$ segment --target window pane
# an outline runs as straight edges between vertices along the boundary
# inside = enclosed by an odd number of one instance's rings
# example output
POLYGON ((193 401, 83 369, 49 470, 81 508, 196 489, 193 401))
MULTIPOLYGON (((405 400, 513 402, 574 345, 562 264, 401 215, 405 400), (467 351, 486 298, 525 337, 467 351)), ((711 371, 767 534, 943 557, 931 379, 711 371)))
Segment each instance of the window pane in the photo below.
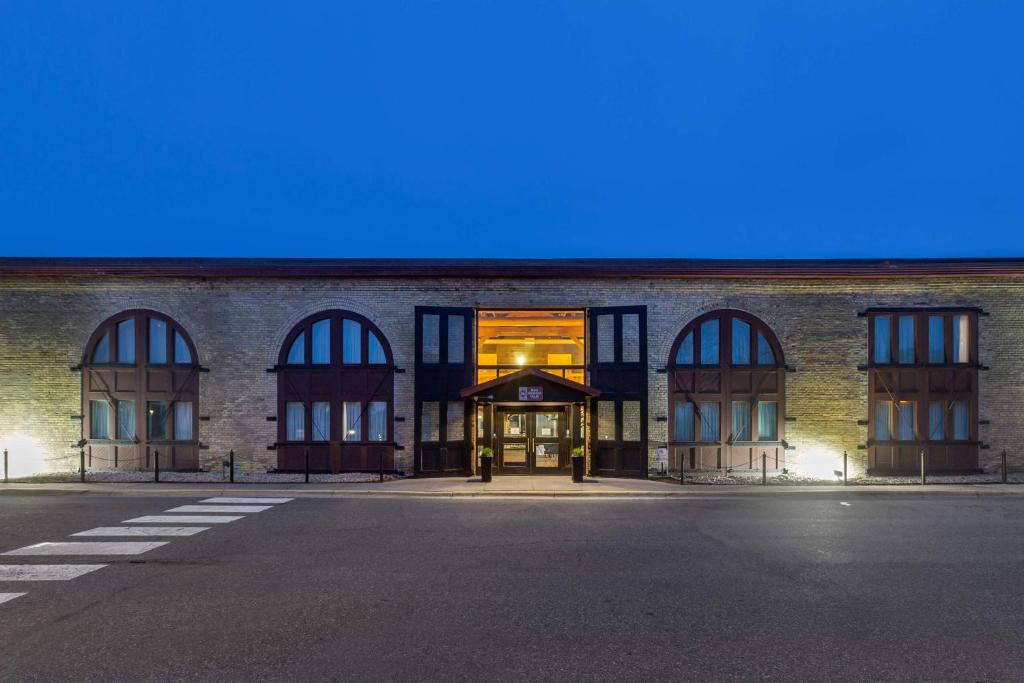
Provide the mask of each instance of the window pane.
POLYGON ((734 318, 732 321, 732 349, 731 360, 734 365, 750 365, 751 329, 749 323, 734 318))
POLYGON ((759 365, 775 365, 776 361, 774 352, 770 344, 764 335, 759 332, 757 336, 757 342, 758 346, 757 351, 758 357, 757 361, 759 365))
POLYGON ((117 326, 118 346, 117 359, 119 363, 135 363, 135 331, 134 320, 126 320, 121 322, 117 326))
POLYGON ((369 402, 369 441, 387 441, 387 403, 382 401, 369 402))
POLYGON ((597 423, 598 439, 603 440, 612 441, 616 440, 615 401, 598 401, 597 412, 597 423))
POLYGON ((731 418, 732 420, 732 432, 731 437, 733 442, 751 440, 751 417, 750 404, 746 401, 733 401, 731 418))
POLYGON ((901 401, 897 403, 898 435, 898 439, 902 441, 913 441, 916 437, 914 427, 914 409, 915 403, 910 401, 901 401))
POLYGON ((623 441, 641 441, 641 413, 639 401, 622 401, 622 408, 623 414, 622 437, 623 441))
POLYGON ((174 403, 174 440, 188 441, 193 439, 193 404, 190 402, 179 402, 174 403))
POLYGON ((891 343, 890 316, 884 315, 879 315, 874 318, 874 363, 890 363, 892 359, 891 352, 891 343))
POLYGON ((109 405, 107 401, 103 400, 90 400, 90 417, 91 433, 90 437, 94 439, 109 439, 109 405))
POLYGON ((676 400, 674 406, 674 440, 681 442, 690 442, 694 441, 694 418, 693 403, 689 401, 684 401, 676 400))
POLYGON ((368 331, 368 363, 373 364, 384 364, 387 362, 385 352, 379 339, 373 331, 368 331))
POLYGON ((692 365, 694 361, 694 346, 693 342, 694 334, 692 331, 687 333, 681 342, 676 355, 676 364, 683 365, 692 365))
POLYGON ((439 410, 439 403, 435 402, 423 402, 421 408, 421 441, 426 442, 436 442, 440 441, 439 410))
POLYGON ((449 315, 447 319, 447 327, 448 331, 447 348, 448 353, 446 361, 450 364, 460 364, 465 362, 465 317, 461 315, 449 315))
POLYGON ((701 347, 700 356, 700 361, 702 365, 715 365, 719 364, 719 319, 712 319, 702 323, 700 327, 700 343, 701 347))
POLYGON ((928 317, 928 363, 941 363, 945 362, 944 340, 944 317, 939 315, 933 315, 928 317))
POLYGON ((167 325, 165 321, 151 318, 149 321, 149 363, 159 364, 163 364, 167 363, 167 325))
POLYGON ((701 442, 714 442, 719 441, 720 429, 720 405, 716 402, 701 402, 699 408, 699 415, 701 419, 701 442))
POLYGON ((965 363, 969 362, 969 320, 967 315, 955 315, 952 320, 953 324, 953 338, 952 343, 954 356, 953 361, 959 363, 965 363))
POLYGON ((188 364, 192 363, 192 357, 188 346, 183 336, 177 331, 174 332, 174 362, 181 364, 188 364))
POLYGON ((954 440, 970 440, 970 435, 969 419, 970 412, 969 407, 969 403, 965 401, 952 401, 953 437, 954 440))
POLYGON ((312 428, 311 441, 330 441, 330 402, 313 402, 311 408, 311 426, 312 428))
POLYGON ((778 441, 777 418, 777 403, 773 401, 758 401, 758 441, 778 441))
POLYGON ((330 320, 321 320, 312 324, 312 363, 317 364, 330 364, 330 320))
POLYGON ((305 333, 303 332, 296 337, 289 350, 286 362, 289 364, 304 364, 305 360, 305 333))
POLYGON ((929 440, 938 441, 944 440, 944 404, 940 401, 933 401, 929 403, 929 440))
POLYGON ((108 363, 110 360, 110 335, 108 331, 100 339, 95 346, 92 361, 95 363, 108 363))
POLYGON ((345 364, 362 364, 362 326, 358 321, 347 319, 343 319, 342 324, 342 362, 345 364))
POLYGON ((875 405, 874 427, 875 435, 875 440, 882 441, 892 441, 892 433, 890 427, 890 417, 892 406, 891 401, 877 401, 875 405))
POLYGON ((304 405, 300 402, 290 402, 286 404, 286 440, 291 441, 305 441, 304 416, 304 405))
POLYGON ((120 400, 117 404, 117 438, 120 440, 134 440, 136 435, 135 412, 135 405, 134 401, 128 400, 120 400))
POLYGON ((435 314, 426 314, 422 316, 422 362, 427 363, 439 363, 439 316, 435 314))
POLYGON ((446 424, 446 437, 449 442, 465 440, 464 426, 465 412, 465 403, 462 401, 451 401, 447 403, 446 424))
POLYGON ((900 363, 915 363, 914 335, 914 318, 910 315, 900 315, 898 321, 898 357, 900 363))
POLYGON ((168 437, 167 425, 168 417, 168 403, 163 401, 149 402, 147 408, 147 431, 149 440, 166 440, 168 437))
POLYGON ((614 362, 615 358, 615 353, 614 344, 615 340, 614 329, 614 315, 608 314, 596 316, 597 332, 597 353, 598 355, 597 362, 614 362))
POLYGON ((622 362, 640 362, 640 319, 638 314, 622 314, 622 362))
POLYGON ((360 441, 362 437, 361 432, 361 402, 344 402, 343 407, 345 431, 344 438, 345 441, 360 441))

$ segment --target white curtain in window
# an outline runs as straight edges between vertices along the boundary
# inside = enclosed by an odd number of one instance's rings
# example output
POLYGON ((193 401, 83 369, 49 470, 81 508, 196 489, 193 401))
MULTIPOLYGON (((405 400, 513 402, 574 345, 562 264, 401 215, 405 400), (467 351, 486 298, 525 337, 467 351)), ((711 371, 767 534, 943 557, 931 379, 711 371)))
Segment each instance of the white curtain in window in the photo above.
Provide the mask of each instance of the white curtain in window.
POLYGON ((898 439, 902 441, 913 441, 916 437, 914 427, 914 411, 915 403, 908 401, 901 401, 897 403, 898 416, 898 439))
POLYGON ((191 353, 187 344, 183 336, 176 330, 174 334, 174 362, 181 364, 191 364, 192 360, 191 353))
POLYGON ((898 321, 898 357, 900 363, 907 364, 915 362, 914 336, 914 318, 910 315, 900 315, 898 321))
POLYGON ((304 405, 300 402, 290 402, 286 404, 286 440, 291 441, 305 441, 304 416, 304 405))
POLYGON ((382 401, 374 401, 369 404, 368 427, 370 441, 386 441, 387 437, 387 403, 382 401))
POLYGON ((764 335, 759 332, 757 336, 757 361, 759 365, 775 365, 776 361, 774 352, 770 344, 764 335))
POLYGON ((305 333, 301 332, 295 339, 290 347, 286 361, 287 364, 293 364, 300 365, 305 363, 305 333))
POLYGON ((892 434, 890 426, 890 417, 892 405, 890 401, 878 401, 875 405, 875 422, 874 426, 875 436, 875 440, 882 441, 888 441, 892 440, 892 434))
POLYGON ((693 402, 682 400, 676 400, 674 406, 674 440, 678 442, 690 442, 694 441, 694 417, 693 402))
POLYGON ((693 341, 694 335, 693 331, 689 331, 681 342, 678 348, 675 362, 679 365, 692 365, 694 361, 694 345, 693 341))
POLYGON ((358 441, 362 440, 361 427, 361 422, 362 404, 359 402, 344 402, 343 407, 345 430, 344 440, 349 441, 358 441))
POLYGON ((330 320, 322 320, 316 322, 311 326, 312 332, 312 363, 317 364, 330 364, 330 320))
POLYGON ((734 318, 732 321, 732 348, 731 359, 733 365, 750 365, 751 330, 750 323, 734 318))
POLYGON ((190 402, 184 402, 180 401, 175 403, 174 414, 174 440, 189 441, 193 439, 193 404, 190 402))
POLYGON ((891 336, 890 323, 891 317, 887 315, 879 315, 874 318, 874 362, 882 364, 890 363, 892 359, 891 348, 891 336))
POLYGON ((311 441, 330 441, 330 402, 313 402, 311 406, 311 441))
POLYGON ((362 361, 362 326, 359 322, 354 320, 344 319, 342 325, 342 361, 346 364, 360 364, 362 361))
POLYGON ((149 321, 149 362, 155 364, 162 364, 167 363, 167 325, 165 321, 152 318, 149 321))
POLYGON ((136 420, 134 401, 128 400, 119 400, 117 404, 117 438, 120 440, 134 440, 136 432, 135 418, 136 420))
POLYGON ((461 315, 449 315, 447 318, 447 328, 448 332, 447 347, 448 352, 447 359, 447 363, 452 364, 460 364, 465 362, 465 351, 464 347, 465 339, 465 317, 461 315))
POLYGON ((90 434, 92 439, 109 439, 109 405, 107 401, 103 400, 90 400, 90 434))
POLYGON ((372 331, 368 331, 368 364, 386 364, 386 355, 382 345, 376 334, 372 331))
POLYGON ((700 361, 702 365, 715 365, 719 364, 719 319, 712 319, 703 322, 700 327, 700 361))
POLYGON ((941 363, 945 362, 944 340, 944 318, 940 315, 932 315, 928 317, 928 363, 941 363))
POLYGON ((109 332, 103 335, 97 343, 95 347, 92 359, 94 363, 108 363, 110 360, 110 335, 109 332))
POLYGON ((701 402, 699 408, 699 413, 701 420, 701 442, 715 442, 719 440, 720 430, 720 405, 716 402, 701 402))
POLYGON ((954 362, 961 363, 969 362, 969 320, 967 315, 955 315, 953 318, 953 337, 952 341, 954 357, 954 362))
POLYGON ((751 440, 751 417, 750 404, 746 401, 732 401, 732 408, 731 416, 732 424, 732 430, 731 437, 733 442, 751 440))
POLYGON ((952 406, 953 430, 953 440, 969 440, 970 436, 970 430, 969 423, 970 417, 969 403, 965 401, 953 401, 952 406))
POLYGON ((758 441, 774 441, 778 440, 777 408, 777 403, 773 401, 758 401, 758 441))
POLYGON ((929 403, 929 440, 936 441, 944 440, 944 404, 940 401, 933 401, 929 403))
POLYGON ((135 363, 135 329, 134 320, 130 319, 118 323, 117 328, 117 338, 118 342, 117 359, 119 363, 135 363))

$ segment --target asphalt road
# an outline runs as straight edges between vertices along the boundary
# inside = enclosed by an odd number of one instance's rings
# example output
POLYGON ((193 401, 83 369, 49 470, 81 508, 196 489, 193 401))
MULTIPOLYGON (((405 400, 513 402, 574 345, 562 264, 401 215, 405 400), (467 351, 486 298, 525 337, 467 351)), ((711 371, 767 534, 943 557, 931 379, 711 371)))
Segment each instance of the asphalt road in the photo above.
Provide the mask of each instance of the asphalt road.
MULTIPOLYGON (((1024 671, 1024 497, 845 493, 653 500, 577 499, 300 499, 182 539, 136 557, 2 557, 0 564, 103 562, 108 567, 66 582, 0 582, 0 591, 29 593, 0 606, 0 680, 464 680, 583 679, 1020 680, 1024 671)), ((0 495, 0 552, 43 541, 66 541, 71 533, 198 502, 199 498, 0 495)))

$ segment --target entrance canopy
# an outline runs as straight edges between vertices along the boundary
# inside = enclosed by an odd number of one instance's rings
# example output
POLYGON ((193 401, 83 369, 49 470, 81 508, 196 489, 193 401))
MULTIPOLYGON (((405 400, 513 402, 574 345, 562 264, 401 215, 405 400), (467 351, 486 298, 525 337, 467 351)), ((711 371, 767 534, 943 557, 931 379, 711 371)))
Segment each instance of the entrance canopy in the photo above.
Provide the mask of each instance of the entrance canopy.
POLYGON ((464 398, 473 398, 497 403, 550 404, 578 403, 600 395, 599 390, 571 380, 556 376, 535 368, 526 368, 511 374, 462 389, 459 394, 464 398))

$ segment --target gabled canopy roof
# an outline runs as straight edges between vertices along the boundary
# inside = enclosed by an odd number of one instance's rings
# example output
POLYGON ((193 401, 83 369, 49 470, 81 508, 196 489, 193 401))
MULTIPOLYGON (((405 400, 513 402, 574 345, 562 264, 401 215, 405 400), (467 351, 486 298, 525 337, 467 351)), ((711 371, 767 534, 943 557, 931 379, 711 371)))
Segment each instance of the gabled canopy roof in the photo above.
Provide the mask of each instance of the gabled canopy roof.
POLYGON ((533 368, 525 368, 511 374, 462 389, 459 394, 464 398, 468 398, 491 392, 497 388, 512 384, 516 384, 527 378, 549 383, 568 390, 577 392, 583 396, 596 397, 600 395, 600 390, 533 368))

